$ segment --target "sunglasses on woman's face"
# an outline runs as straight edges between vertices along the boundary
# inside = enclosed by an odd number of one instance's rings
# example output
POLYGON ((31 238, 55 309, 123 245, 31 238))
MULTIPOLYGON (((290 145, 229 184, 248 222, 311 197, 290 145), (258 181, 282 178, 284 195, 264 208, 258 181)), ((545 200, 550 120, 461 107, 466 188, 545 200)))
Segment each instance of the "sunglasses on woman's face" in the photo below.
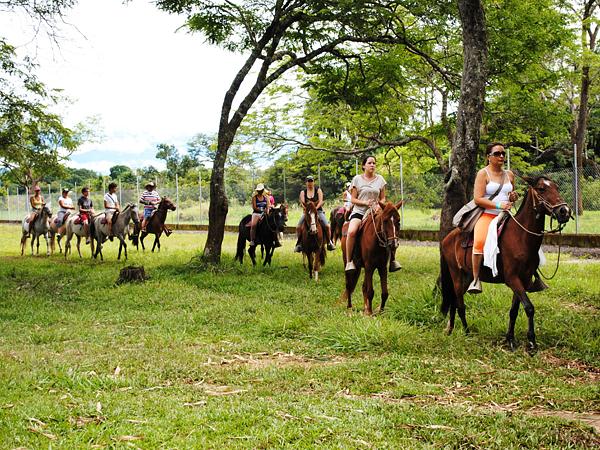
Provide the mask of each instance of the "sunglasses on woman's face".
POLYGON ((506 152, 502 151, 498 151, 491 153, 491 156, 498 157, 504 157, 506 156, 506 152))

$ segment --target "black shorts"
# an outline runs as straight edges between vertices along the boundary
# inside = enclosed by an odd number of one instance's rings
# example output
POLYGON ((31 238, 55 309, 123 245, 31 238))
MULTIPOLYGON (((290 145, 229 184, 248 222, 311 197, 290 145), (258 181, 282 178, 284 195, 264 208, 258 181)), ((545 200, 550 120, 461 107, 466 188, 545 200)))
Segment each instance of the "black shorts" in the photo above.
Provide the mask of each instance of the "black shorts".
POLYGON ((359 219, 362 220, 364 216, 365 215, 355 212, 350 215, 349 220, 355 219, 359 219))

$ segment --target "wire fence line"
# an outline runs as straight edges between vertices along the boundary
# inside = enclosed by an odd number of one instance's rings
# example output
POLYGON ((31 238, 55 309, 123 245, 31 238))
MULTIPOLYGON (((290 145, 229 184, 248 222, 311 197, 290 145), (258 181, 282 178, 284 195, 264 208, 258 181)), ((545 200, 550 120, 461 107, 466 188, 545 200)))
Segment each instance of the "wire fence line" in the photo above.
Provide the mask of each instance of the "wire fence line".
MULTIPOLYGON (((414 174, 401 172, 393 174, 382 174, 388 182, 387 196, 394 201, 402 199, 407 203, 402 212, 403 229, 439 229, 440 208, 442 203, 444 183, 443 174, 414 174)), ((570 222, 566 232, 600 234, 600 171, 588 166, 578 174, 569 168, 544 173, 558 184, 561 194, 566 202, 575 210, 575 198, 580 194, 582 210, 578 211, 575 222, 570 222), (579 185, 579 192, 575 187, 576 177, 579 185)), ((208 224, 209 195, 208 180, 202 180, 196 185, 188 185, 180 186, 177 179, 172 181, 166 180, 158 180, 158 191, 160 195, 167 196, 177 203, 177 211, 169 213, 168 222, 180 224, 208 224)), ((9 220, 22 220, 29 211, 28 189, 14 185, 0 186, 0 219, 9 220)), ((234 184, 226 190, 230 203, 230 212, 227 219, 227 224, 237 224, 242 217, 250 212, 249 200, 254 185, 245 186, 234 184)), ((139 205, 138 201, 143 189, 143 183, 139 179, 134 182, 125 182, 118 180, 118 196, 121 204, 132 203, 139 205)), ((50 185, 40 185, 45 199, 53 211, 57 210, 62 188, 65 184, 56 182, 50 185)), ((91 186, 90 196, 97 211, 103 210, 103 198, 108 183, 91 180, 86 185, 91 186)), ((287 192, 287 197, 291 207, 291 215, 289 223, 294 223, 300 212, 296 204, 298 193, 287 192)), ((326 193, 327 200, 325 207, 329 209, 341 204, 341 193, 326 193)), ((72 190, 70 194, 75 204, 81 193, 81 186, 74 185, 68 187, 72 190)), ((526 186, 524 181, 517 177, 516 190, 523 192, 526 186)), ((283 193, 273 192, 277 201, 283 201, 283 193)))

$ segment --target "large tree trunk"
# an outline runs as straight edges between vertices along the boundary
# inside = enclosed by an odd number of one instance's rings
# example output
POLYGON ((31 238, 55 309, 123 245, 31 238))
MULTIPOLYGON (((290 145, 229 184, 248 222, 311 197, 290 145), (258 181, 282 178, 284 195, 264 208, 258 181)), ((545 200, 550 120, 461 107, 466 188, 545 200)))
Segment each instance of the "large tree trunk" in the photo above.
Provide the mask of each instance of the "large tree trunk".
POLYGON ((225 190, 225 164, 227 157, 228 150, 232 143, 235 135, 235 130, 231 130, 229 126, 221 124, 218 137, 218 145, 212 170, 210 185, 210 193, 208 234, 204 249, 203 257, 208 262, 212 264, 218 264, 220 261, 222 245, 224 236, 225 224, 228 211, 228 201, 225 190))
POLYGON ((484 11, 481 0, 457 0, 462 27, 463 43, 463 70, 459 103, 457 114, 456 132, 454 137, 450 162, 450 168, 445 186, 443 199, 440 230, 442 240, 452 229, 452 217, 472 196, 480 137, 480 128, 482 121, 487 73, 487 61, 488 57, 486 24, 484 11))

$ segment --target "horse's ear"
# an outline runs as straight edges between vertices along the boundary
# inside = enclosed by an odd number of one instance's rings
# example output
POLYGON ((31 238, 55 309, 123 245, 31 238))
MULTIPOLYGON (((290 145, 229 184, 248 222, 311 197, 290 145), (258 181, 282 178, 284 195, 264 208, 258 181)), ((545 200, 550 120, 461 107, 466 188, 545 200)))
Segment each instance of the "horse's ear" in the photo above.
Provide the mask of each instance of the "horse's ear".
POLYGON ((382 210, 385 209, 386 205, 387 204, 381 201, 378 201, 378 203, 382 210))
POLYGON ((395 206, 395 207, 398 211, 402 206, 404 204, 404 200, 400 200, 395 206))

